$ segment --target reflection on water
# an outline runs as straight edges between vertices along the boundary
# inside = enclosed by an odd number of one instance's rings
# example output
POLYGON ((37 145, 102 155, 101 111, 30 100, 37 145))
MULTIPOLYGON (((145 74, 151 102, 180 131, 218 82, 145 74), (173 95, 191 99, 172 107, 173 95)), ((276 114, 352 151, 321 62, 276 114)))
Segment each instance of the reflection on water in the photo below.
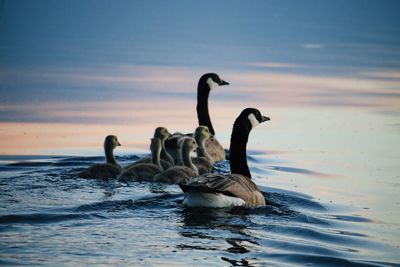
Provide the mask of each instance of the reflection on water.
MULTIPOLYGON (((281 182, 271 178, 266 181, 261 177, 255 180, 261 187, 267 200, 267 206, 253 209, 244 208, 224 209, 190 208, 182 205, 184 196, 178 187, 144 183, 121 183, 113 180, 103 181, 79 179, 75 174, 86 166, 103 159, 99 157, 73 157, 69 156, 47 157, 24 156, 14 157, 1 156, 2 163, 0 167, 2 198, 0 209, 0 219, 2 264, 10 265, 31 264, 67 264, 178 265, 216 265, 227 264, 235 266, 302 266, 306 265, 327 266, 349 265, 353 266, 394 266, 400 263, 398 248, 383 231, 381 226, 390 226, 385 222, 372 220, 356 207, 345 203, 347 209, 317 199, 317 190, 314 196, 306 194, 300 190, 288 190, 283 186, 276 188, 281 182)), ((250 157, 261 159, 259 163, 250 159, 250 164, 261 172, 264 166, 271 167, 265 171, 276 177, 284 174, 290 177, 308 177, 308 181, 318 179, 335 183, 340 180, 315 176, 313 171, 292 166, 287 162, 278 170, 272 165, 268 166, 266 155, 259 152, 249 150, 250 157)), ((138 159, 137 154, 117 158, 123 165, 138 159)), ((219 171, 228 172, 229 161, 219 163, 219 171)))

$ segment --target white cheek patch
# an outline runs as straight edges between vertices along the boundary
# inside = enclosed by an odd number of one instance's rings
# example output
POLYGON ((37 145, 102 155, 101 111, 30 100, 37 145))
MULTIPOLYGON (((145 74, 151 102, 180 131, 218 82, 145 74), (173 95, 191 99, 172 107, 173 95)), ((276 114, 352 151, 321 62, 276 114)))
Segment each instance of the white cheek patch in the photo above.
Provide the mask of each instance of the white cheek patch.
POLYGON ((257 120, 257 119, 253 113, 252 112, 249 116, 248 114, 248 118, 252 126, 252 128, 254 128, 261 123, 257 120))
POLYGON ((210 89, 211 90, 219 86, 220 85, 211 79, 213 78, 208 78, 207 81, 207 83, 210 89))

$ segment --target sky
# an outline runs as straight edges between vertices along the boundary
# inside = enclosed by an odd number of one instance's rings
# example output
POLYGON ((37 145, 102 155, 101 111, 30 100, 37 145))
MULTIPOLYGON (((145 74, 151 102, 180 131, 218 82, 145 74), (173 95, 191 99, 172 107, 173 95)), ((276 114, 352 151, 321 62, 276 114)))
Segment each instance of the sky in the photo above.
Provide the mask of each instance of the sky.
POLYGON ((229 132, 236 110, 250 106, 268 108, 350 108, 391 115, 398 119, 400 115, 400 29, 399 2, 386 0, 288 1, 203 1, 199 2, 178 0, 166 1, 60 1, 40 0, 36 1, 2 0, 0 4, 0 127, 3 133, 20 125, 57 124, 92 125, 164 123, 171 123, 171 117, 183 124, 191 123, 188 128, 196 126, 195 99, 198 79, 205 72, 215 72, 232 84, 212 92, 211 111, 214 124, 229 132))

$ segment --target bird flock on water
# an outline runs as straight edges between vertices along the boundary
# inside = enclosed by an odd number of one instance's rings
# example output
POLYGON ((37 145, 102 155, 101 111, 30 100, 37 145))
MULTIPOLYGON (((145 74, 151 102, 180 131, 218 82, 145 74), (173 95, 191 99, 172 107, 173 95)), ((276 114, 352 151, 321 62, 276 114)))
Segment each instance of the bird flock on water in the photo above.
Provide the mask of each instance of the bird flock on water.
POLYGON ((177 184, 185 194, 183 204, 188 206, 221 208, 238 206, 255 207, 265 205, 266 201, 261 191, 252 180, 251 174, 247 163, 246 148, 250 131, 261 123, 271 119, 262 115, 257 108, 245 108, 238 116, 234 122, 230 140, 229 157, 231 173, 226 176, 212 171, 215 163, 226 159, 225 150, 215 137, 215 131, 211 122, 208 106, 208 99, 210 92, 218 86, 229 85, 229 83, 223 80, 216 73, 207 73, 200 77, 197 90, 197 113, 199 125, 193 133, 183 133, 177 132, 172 134, 164 127, 157 127, 154 131, 150 144, 151 155, 126 166, 121 166, 115 158, 113 152, 115 148, 121 145, 115 135, 106 136, 104 143, 105 158, 107 162, 93 165, 78 173, 80 178, 101 179, 117 179, 124 182, 143 182, 173 184, 177 184), (196 157, 191 156, 196 153, 196 157))

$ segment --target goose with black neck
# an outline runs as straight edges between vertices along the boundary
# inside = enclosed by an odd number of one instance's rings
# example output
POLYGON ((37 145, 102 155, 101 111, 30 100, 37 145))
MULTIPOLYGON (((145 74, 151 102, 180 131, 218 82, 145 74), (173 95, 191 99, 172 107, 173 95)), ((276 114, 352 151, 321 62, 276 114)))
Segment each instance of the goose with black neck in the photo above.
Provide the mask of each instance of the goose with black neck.
POLYGON ((215 131, 213 126, 211 120, 209 113, 208 102, 210 92, 218 86, 229 85, 229 83, 221 79, 217 74, 213 73, 206 73, 199 79, 197 91, 197 104, 196 108, 199 126, 207 126, 212 136, 212 137, 208 139, 206 143, 206 147, 208 152, 211 156, 214 161, 220 161, 225 159, 225 152, 222 146, 215 137, 215 131))
POLYGON ((247 144, 249 135, 252 129, 262 123, 271 119, 260 114, 260 111, 254 108, 245 108, 234 122, 230 144, 230 159, 231 175, 224 175, 213 173, 201 175, 180 186, 186 196, 183 202, 186 206, 203 207, 211 207, 218 208, 240 206, 254 207, 265 205, 265 199, 262 193, 257 186, 251 179, 251 174, 248 167, 246 155, 247 144))

